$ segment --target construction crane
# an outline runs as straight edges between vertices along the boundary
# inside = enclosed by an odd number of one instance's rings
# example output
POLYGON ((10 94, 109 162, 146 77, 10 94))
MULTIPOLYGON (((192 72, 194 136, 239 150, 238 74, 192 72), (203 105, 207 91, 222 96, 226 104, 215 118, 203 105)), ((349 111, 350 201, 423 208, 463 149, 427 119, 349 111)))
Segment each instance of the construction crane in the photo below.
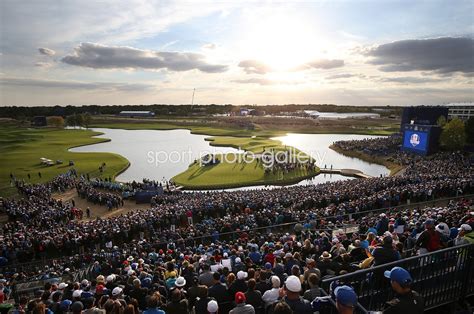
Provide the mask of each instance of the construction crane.
POLYGON ((194 102, 195 88, 193 90, 192 96, 191 109, 191 113, 192 111, 194 102))

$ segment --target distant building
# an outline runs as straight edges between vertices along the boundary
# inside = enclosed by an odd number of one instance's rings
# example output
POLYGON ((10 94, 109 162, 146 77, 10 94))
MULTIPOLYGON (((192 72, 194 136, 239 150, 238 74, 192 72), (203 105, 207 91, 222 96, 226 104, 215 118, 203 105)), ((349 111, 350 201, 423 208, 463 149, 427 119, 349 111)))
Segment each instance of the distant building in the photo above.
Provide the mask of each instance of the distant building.
POLYGON ((133 118, 134 117, 151 117, 155 116, 155 113, 151 111, 121 111, 119 114, 119 116, 129 117, 133 118))
POLYGON ((445 106, 448 107, 449 111, 448 116, 450 119, 453 118, 458 118, 465 121, 472 117, 474 117, 474 103, 451 103, 445 106))
POLYGON ((242 116, 247 116, 251 114, 254 110, 255 109, 241 108, 240 109, 239 113, 241 117, 242 116))
POLYGON ((47 120, 46 116, 35 116, 32 121, 31 124, 33 126, 38 127, 47 126, 47 120))

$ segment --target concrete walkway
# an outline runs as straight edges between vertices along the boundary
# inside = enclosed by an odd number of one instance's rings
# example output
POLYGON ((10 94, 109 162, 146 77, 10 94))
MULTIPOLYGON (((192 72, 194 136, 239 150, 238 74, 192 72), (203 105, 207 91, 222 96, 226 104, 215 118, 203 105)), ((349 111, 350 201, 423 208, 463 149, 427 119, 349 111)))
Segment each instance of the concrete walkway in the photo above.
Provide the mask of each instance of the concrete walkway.
POLYGON ((373 176, 366 174, 359 170, 353 169, 340 169, 320 168, 320 173, 333 174, 339 174, 339 175, 355 177, 362 178, 372 178, 373 176))

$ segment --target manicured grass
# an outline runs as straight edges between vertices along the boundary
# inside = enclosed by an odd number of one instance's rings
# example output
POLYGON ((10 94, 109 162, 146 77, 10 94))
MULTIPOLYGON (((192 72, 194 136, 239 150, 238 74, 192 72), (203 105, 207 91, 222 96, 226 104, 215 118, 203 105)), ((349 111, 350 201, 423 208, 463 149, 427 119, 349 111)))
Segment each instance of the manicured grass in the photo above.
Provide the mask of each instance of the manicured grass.
POLYGON ((282 185, 296 183, 306 178, 315 176, 319 172, 319 168, 314 171, 308 171, 305 169, 297 169, 288 173, 281 172, 265 174, 263 166, 255 161, 250 163, 240 162, 222 162, 216 165, 208 166, 202 166, 198 163, 191 165, 189 169, 173 178, 177 185, 181 185, 188 189, 211 189, 232 188, 244 186, 261 185, 282 185))
POLYGON ((45 128, 41 129, 29 129, 22 127, 6 126, 0 128, 0 196, 13 196, 16 191, 10 184, 10 172, 16 177, 33 183, 50 181, 54 176, 65 172, 70 169, 68 165, 69 160, 74 160, 75 168, 79 174, 89 173, 90 177, 114 177, 128 166, 128 161, 120 155, 109 153, 76 153, 68 152, 68 148, 107 141, 107 139, 93 138, 92 136, 100 134, 89 130, 69 130, 45 128), (64 164, 49 166, 44 166, 39 162, 42 157, 55 161, 62 160, 64 164), (99 173, 99 167, 104 161, 107 165, 103 173, 99 173), (39 178, 38 172, 41 172, 41 178, 39 178), (27 179, 29 173, 32 179, 27 179))
MULTIPOLYGON (((235 158, 225 160, 221 154, 218 159, 222 161, 218 164, 210 166, 202 166, 198 163, 193 164, 184 172, 172 178, 177 184, 189 189, 224 188, 230 188, 243 186, 260 185, 279 185, 295 183, 318 174, 320 169, 309 171, 305 169, 296 169, 287 173, 282 171, 266 173, 262 164, 254 160, 252 162, 238 161, 234 161, 235 158)), ((238 148, 253 153, 258 157, 264 152, 290 151, 291 155, 302 154, 308 158, 306 154, 292 147, 285 146, 279 141, 261 137, 213 137, 206 140, 211 141, 211 146, 222 146, 238 148)), ((235 157, 233 153, 225 155, 235 157)))
POLYGON ((130 123, 124 122, 122 123, 102 123, 94 124, 89 127, 94 128, 109 128, 116 129, 139 130, 163 130, 184 129, 188 129, 194 134, 198 134, 216 136, 240 136, 242 137, 251 136, 255 133, 253 131, 242 129, 238 129, 226 128, 210 126, 205 126, 205 122, 203 122, 203 125, 181 124, 176 123, 176 124, 166 122, 164 123, 159 122, 153 123, 148 122, 138 123, 130 123))
MULTIPOLYGON (((209 141, 211 146, 230 147, 243 150, 252 152, 256 154, 264 152, 264 150, 269 151, 271 150, 276 151, 280 151, 287 150, 289 147, 282 145, 280 141, 275 140, 263 137, 227 137, 222 136, 216 137, 205 138, 209 141)), ((297 151, 296 149, 293 150, 297 151)))

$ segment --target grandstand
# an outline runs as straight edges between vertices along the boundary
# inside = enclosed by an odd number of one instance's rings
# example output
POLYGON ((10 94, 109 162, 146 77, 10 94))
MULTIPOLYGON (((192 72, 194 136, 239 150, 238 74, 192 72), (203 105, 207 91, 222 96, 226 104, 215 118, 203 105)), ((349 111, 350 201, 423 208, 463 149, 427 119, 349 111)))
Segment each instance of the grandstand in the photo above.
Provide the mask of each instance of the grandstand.
POLYGON ((121 200, 121 193, 135 191, 141 184, 117 184, 95 180, 74 171, 58 176, 44 184, 32 184, 19 180, 13 180, 21 199, 4 199, 2 207, 9 220, 2 228, 2 248, 0 261, 3 308, 29 312, 51 311, 55 313, 99 312, 104 313, 280 313, 336 313, 344 309, 360 313, 375 311, 395 313, 407 302, 417 302, 411 313, 426 311, 445 313, 472 311, 474 256, 474 172, 468 156, 462 153, 441 152, 428 157, 407 154, 400 151, 401 137, 388 137, 335 143, 341 149, 363 150, 366 154, 388 158, 404 167, 400 174, 392 177, 370 178, 287 188, 221 192, 176 192, 169 189, 153 198, 150 210, 134 211, 95 220, 83 220, 73 205, 53 198, 53 193, 75 189, 88 201, 113 205, 121 200), (406 277, 400 279, 384 273, 402 266, 406 277))

